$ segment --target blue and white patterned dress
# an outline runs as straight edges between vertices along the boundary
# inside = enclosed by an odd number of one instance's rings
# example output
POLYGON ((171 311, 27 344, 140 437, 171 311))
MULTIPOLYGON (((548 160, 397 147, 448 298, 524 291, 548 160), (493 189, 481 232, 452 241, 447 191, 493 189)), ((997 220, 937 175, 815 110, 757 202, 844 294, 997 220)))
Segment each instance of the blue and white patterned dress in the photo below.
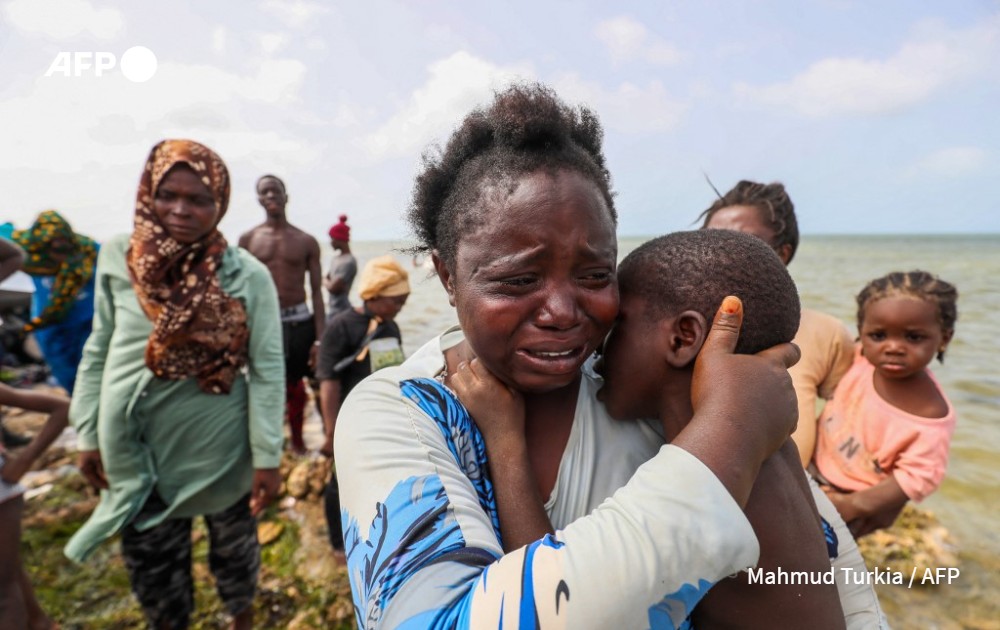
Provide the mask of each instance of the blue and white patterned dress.
POLYGON ((593 397, 599 384, 588 374, 583 378, 575 421, 547 510, 557 533, 504 556, 483 440, 463 406, 434 377, 444 365, 442 350, 462 340, 457 330, 431 341, 402 365, 378 371, 351 391, 338 417, 335 447, 348 566, 359 628, 678 628, 713 583, 757 562, 758 544, 747 519, 720 482, 701 462, 682 449, 668 445, 644 423, 615 423, 593 397))

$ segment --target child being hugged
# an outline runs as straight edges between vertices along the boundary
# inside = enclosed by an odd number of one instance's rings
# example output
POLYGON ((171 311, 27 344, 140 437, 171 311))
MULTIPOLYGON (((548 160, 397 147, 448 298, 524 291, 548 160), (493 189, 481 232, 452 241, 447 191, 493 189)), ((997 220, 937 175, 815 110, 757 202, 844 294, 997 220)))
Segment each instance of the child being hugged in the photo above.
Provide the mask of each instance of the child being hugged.
POLYGON ((957 291, 954 286, 925 271, 894 272, 872 281, 857 295, 860 342, 853 366, 840 383, 832 403, 825 408, 820 418, 816 452, 810 469, 857 537, 891 524, 908 500, 919 502, 936 490, 946 471, 950 441, 956 422, 955 410, 927 365, 936 357, 940 362, 953 335, 957 316, 957 291))
MULTIPOLYGON (((653 425, 669 444, 691 420, 693 413, 691 384, 718 303, 728 312, 744 312, 735 354, 752 354, 791 340, 799 326, 800 305, 797 290, 782 261, 765 242, 754 236, 727 229, 674 233, 651 240, 630 253, 618 267, 620 306, 617 320, 606 341, 602 359, 593 367, 604 379, 597 396, 613 419, 653 425)), ((744 511, 759 541, 760 555, 756 571, 739 573, 712 585, 682 628, 846 628, 855 630, 884 627, 884 619, 872 586, 847 583, 843 571, 865 572, 863 561, 843 521, 821 491, 808 481, 794 443, 789 439, 760 469, 744 511), (760 576, 778 576, 792 572, 801 575, 834 575, 835 581, 790 584, 779 579, 761 583, 760 576)), ((512 551, 553 531, 526 454, 522 402, 475 359, 461 365, 448 382, 473 417, 485 441, 504 549, 512 551)), ((641 523, 622 536, 643 535, 641 523)), ((684 479, 667 479, 664 483, 685 483, 684 479)))

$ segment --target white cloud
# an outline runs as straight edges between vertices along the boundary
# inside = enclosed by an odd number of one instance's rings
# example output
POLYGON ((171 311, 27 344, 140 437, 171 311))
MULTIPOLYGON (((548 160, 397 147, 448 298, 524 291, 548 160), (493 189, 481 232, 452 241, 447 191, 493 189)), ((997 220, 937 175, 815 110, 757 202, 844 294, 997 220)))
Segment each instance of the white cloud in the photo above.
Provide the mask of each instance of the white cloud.
POLYGON ((24 31, 42 34, 51 38, 59 40, 70 39, 86 31, 101 40, 109 40, 119 33, 126 23, 121 12, 112 8, 98 8, 85 0, 13 0, 3 5, 3 14, 12 25, 24 31))
POLYGON ((613 60, 624 60, 636 56, 641 49, 647 34, 645 26, 631 18, 623 16, 599 23, 596 29, 596 35, 606 46, 613 60))
MULTIPOLYGON (((530 64, 524 63, 509 66, 500 66, 461 51, 428 66, 429 79, 414 91, 391 118, 361 140, 360 144, 372 158, 379 159, 417 153, 434 141, 441 141, 475 106, 488 103, 494 92, 517 80, 532 80, 535 72, 530 64)), ((625 82, 609 90, 596 82, 583 80, 578 74, 568 74, 551 81, 552 86, 565 101, 571 105, 582 104, 597 112, 606 128, 627 133, 668 131, 675 128, 687 109, 687 105, 670 95, 660 81, 653 80, 641 85, 625 82)), ((349 126, 356 122, 352 110, 342 108, 337 114, 338 124, 349 126)))
POLYGON ((433 140, 440 139, 464 117, 475 106, 487 102, 494 91, 516 80, 533 78, 534 71, 530 64, 499 66, 460 50, 446 58, 434 62, 428 67, 429 79, 415 90, 395 115, 362 140, 361 144, 370 156, 377 158, 400 156, 418 152, 433 140))
POLYGON ((284 35, 280 33, 267 33, 260 36, 259 41, 262 50, 268 55, 272 55, 282 48, 287 40, 284 35))
POLYGON ((639 59, 655 65, 673 65, 681 61, 682 55, 674 46, 650 33, 642 23, 628 16, 620 16, 600 23, 595 28, 595 34, 605 45, 613 61, 621 62, 639 59))
POLYGON ((929 154, 918 160, 909 171, 912 176, 918 176, 931 175, 947 177, 961 177, 982 172, 987 168, 988 156, 986 151, 978 147, 966 146, 944 148, 929 154))
POLYGON ((1000 56, 1000 16, 966 30, 950 30, 929 24, 920 27, 912 40, 903 44, 896 53, 884 60, 838 57, 820 60, 787 82, 761 86, 738 83, 733 87, 737 95, 751 102, 792 109, 806 116, 817 118, 847 114, 877 114, 897 111, 920 102, 951 84, 982 72, 994 72, 995 64, 989 60, 1000 56))
POLYGON ((625 133, 656 132, 670 131, 677 126, 688 107, 685 103, 671 96, 659 80, 650 80, 644 86, 626 82, 613 89, 607 89, 595 82, 585 80, 574 73, 555 80, 553 86, 562 98, 570 104, 582 104, 596 112, 605 128, 625 133))
POLYGON ((370 113, 368 115, 358 107, 349 103, 347 95, 342 93, 339 95, 340 103, 336 108, 332 117, 330 123, 339 128, 360 128, 364 123, 366 118, 370 118, 370 113))
POLYGON ((317 2, 310 2, 306 0, 265 0, 259 5, 262 10, 273 15, 287 26, 297 29, 314 22, 319 16, 330 11, 330 9, 317 2))
POLYGON ((225 52, 227 46, 228 32, 225 26, 219 26, 214 29, 212 33, 212 49, 219 54, 225 52))
POLYGON ((679 62, 683 56, 674 46, 660 41, 649 44, 644 51, 643 56, 647 62, 657 65, 673 65, 679 62))
POLYGON ((738 42, 727 42, 717 45, 712 53, 716 58, 724 60, 744 56, 749 56, 754 49, 748 42, 742 41, 738 42))
MULTIPOLYGON (((0 120, 17 120, 18 125, 6 125, 0 132, 0 165, 11 201, 8 212, 17 225, 26 225, 44 206, 65 209, 67 218, 86 226, 91 234, 103 236, 129 228, 138 172, 152 144, 165 137, 196 138, 220 152, 236 177, 278 162, 292 170, 306 169, 321 158, 323 146, 319 140, 279 124, 257 125, 266 113, 280 121, 299 122, 299 93, 305 68, 301 61, 272 58, 257 65, 254 74, 242 75, 205 65, 161 64, 154 78, 143 84, 132 83, 116 72, 102 77, 39 77, 22 97, 0 100, 0 120)), ((251 199, 232 211, 238 220, 243 211, 257 219, 251 199)))

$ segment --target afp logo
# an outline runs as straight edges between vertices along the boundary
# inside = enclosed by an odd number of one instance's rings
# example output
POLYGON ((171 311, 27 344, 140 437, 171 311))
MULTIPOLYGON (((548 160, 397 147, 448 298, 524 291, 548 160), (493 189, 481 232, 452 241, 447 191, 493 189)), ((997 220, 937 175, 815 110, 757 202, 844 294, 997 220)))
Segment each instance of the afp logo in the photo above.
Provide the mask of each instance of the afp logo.
POLYGON ((44 76, 83 77, 94 77, 99 78, 111 72, 117 66, 126 79, 139 83, 147 81, 156 73, 158 63, 155 54, 149 49, 143 46, 135 46, 126 50, 118 61, 113 53, 104 51, 98 52, 79 51, 75 52, 59 52, 51 64, 44 76))

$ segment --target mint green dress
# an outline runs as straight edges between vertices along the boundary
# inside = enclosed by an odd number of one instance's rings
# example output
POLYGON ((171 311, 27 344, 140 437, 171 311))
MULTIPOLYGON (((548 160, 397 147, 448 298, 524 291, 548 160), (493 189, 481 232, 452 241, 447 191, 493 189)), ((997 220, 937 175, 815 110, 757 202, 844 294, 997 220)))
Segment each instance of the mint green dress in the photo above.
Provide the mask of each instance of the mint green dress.
POLYGON ((102 247, 97 263, 94 329, 85 346, 69 416, 77 432, 80 450, 100 450, 109 485, 91 516, 67 544, 65 554, 74 561, 83 561, 98 545, 134 519, 154 488, 168 507, 164 511, 134 523, 142 531, 169 519, 221 512, 250 491, 254 469, 278 468, 283 440, 284 389, 284 364, 277 292, 267 268, 246 251, 232 246, 225 251, 218 275, 223 291, 245 304, 250 332, 247 366, 235 380, 228 396, 204 393, 193 378, 174 381, 156 378, 145 365, 144 352, 153 327, 135 297, 126 263, 128 235, 118 236, 102 247))

